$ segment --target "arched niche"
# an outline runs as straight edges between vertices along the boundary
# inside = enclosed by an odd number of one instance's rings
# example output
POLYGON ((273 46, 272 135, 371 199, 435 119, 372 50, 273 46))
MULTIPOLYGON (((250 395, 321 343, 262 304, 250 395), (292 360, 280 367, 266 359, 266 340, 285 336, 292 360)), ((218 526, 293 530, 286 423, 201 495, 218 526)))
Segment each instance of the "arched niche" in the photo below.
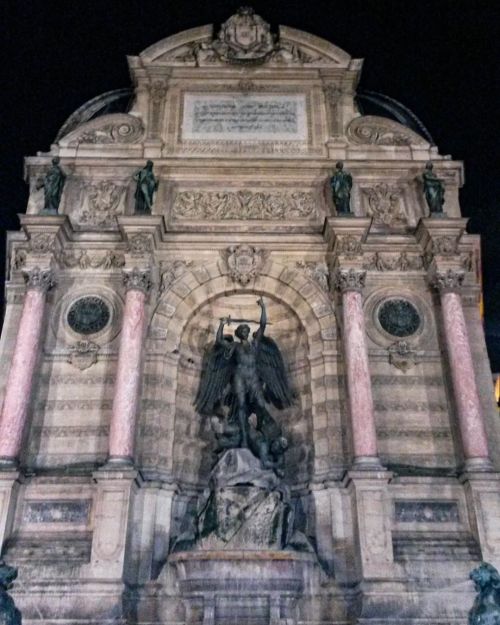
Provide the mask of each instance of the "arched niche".
MULTIPOLYGON (((213 342, 220 318, 229 315, 235 319, 254 320, 250 325, 252 332, 257 329, 260 310, 256 303, 256 293, 237 292, 227 295, 222 295, 206 302, 196 312, 185 327, 180 340, 175 403, 175 419, 173 445, 173 477, 181 483, 205 485, 215 458, 213 451, 217 445, 211 430, 209 419, 200 417, 196 412, 193 403, 199 383, 204 352, 213 342)), ((287 304, 278 298, 265 297, 269 323, 266 332, 279 344, 288 372, 290 381, 297 395, 294 406, 281 411, 269 406, 271 414, 281 426, 290 444, 286 457, 286 479, 290 484, 307 482, 310 477, 312 464, 312 434, 310 374, 307 358, 308 347, 306 334, 298 317, 287 304)), ((225 334, 233 334, 237 323, 225 328, 225 334)))

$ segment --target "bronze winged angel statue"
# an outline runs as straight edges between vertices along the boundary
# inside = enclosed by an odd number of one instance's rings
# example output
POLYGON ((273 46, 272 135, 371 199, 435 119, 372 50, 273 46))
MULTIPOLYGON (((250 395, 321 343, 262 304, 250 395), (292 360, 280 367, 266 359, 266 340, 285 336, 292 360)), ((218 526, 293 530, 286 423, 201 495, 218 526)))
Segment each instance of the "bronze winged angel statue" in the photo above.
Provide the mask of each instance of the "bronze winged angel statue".
POLYGON ((232 322, 231 317, 221 318, 215 342, 206 355, 200 381, 198 392, 194 403, 198 414, 226 420, 226 425, 233 428, 232 441, 221 445, 227 447, 248 447, 262 459, 268 458, 271 465, 273 454, 280 455, 286 448, 287 442, 281 435, 281 429, 267 410, 266 402, 281 410, 292 405, 293 393, 289 384, 283 358, 275 341, 265 335, 267 316, 264 302, 261 297, 257 302, 261 309, 259 327, 250 342, 250 327, 245 323, 238 325, 233 335, 240 341, 235 341, 231 335, 224 335, 224 327, 232 322), (256 430, 250 426, 249 418, 254 413, 256 417, 256 430))

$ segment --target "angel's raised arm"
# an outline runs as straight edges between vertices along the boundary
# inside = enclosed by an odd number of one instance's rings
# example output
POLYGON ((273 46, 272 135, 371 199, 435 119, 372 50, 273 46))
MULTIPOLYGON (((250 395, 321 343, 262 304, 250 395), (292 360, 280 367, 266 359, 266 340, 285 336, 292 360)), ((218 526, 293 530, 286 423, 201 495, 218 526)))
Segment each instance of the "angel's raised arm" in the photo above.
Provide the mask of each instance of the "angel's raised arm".
POLYGON ((267 315, 265 305, 261 296, 257 302, 261 308, 261 312, 260 323, 259 328, 255 334, 254 340, 259 341, 264 334, 267 322, 267 315))
POLYGON ((228 318, 221 318, 220 321, 216 336, 216 343, 219 345, 225 345, 226 342, 224 338, 223 331, 225 325, 229 323, 229 322, 228 318))

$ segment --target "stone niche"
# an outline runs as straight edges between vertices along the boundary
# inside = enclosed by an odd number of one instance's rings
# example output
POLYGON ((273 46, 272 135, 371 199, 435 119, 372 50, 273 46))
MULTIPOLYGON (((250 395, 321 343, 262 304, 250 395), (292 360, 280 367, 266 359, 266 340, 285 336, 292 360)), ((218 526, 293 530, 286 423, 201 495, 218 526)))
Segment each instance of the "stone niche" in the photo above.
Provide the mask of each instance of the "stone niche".
MULTIPOLYGON (((257 296, 251 293, 243 294, 238 293, 210 300, 196 312, 184 329, 179 350, 179 359, 175 405, 175 423, 173 447, 173 473, 181 483, 203 485, 210 471, 213 460, 212 450, 216 447, 208 420, 202 419, 195 413, 193 402, 198 386, 204 351, 214 341, 219 319, 226 316, 236 319, 256 320, 250 324, 252 331, 257 330, 260 311, 256 304, 257 296)), ((266 299, 268 310, 269 324, 266 331, 280 346, 297 398, 294 406, 284 411, 273 411, 273 416, 281 425, 285 434, 289 438, 290 448, 287 454, 287 481, 292 484, 302 484, 310 479, 313 459, 310 375, 307 357, 307 338, 295 313, 283 301, 266 299)), ((238 324, 235 320, 225 332, 231 335, 238 324)))

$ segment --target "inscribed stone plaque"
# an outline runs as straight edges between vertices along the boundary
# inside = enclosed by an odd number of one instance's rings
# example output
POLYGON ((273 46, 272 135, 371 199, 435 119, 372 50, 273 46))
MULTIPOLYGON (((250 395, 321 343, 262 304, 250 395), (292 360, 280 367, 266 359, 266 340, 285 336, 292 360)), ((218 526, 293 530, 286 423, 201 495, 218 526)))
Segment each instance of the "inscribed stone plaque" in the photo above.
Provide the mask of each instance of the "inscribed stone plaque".
POLYGON ((275 95, 271 94, 249 95, 239 95, 227 94, 215 95, 185 94, 184 105, 182 136, 184 140, 250 140, 307 141, 306 99, 304 95, 275 95))
POLYGON ((70 501, 32 501, 25 504, 23 515, 23 521, 26 523, 87 523, 91 503, 90 500, 72 500, 70 501))
POLYGON ((399 522, 439 523, 442 522, 459 522, 459 514, 457 502, 441 501, 418 501, 400 500, 395 502, 395 520, 399 522))

